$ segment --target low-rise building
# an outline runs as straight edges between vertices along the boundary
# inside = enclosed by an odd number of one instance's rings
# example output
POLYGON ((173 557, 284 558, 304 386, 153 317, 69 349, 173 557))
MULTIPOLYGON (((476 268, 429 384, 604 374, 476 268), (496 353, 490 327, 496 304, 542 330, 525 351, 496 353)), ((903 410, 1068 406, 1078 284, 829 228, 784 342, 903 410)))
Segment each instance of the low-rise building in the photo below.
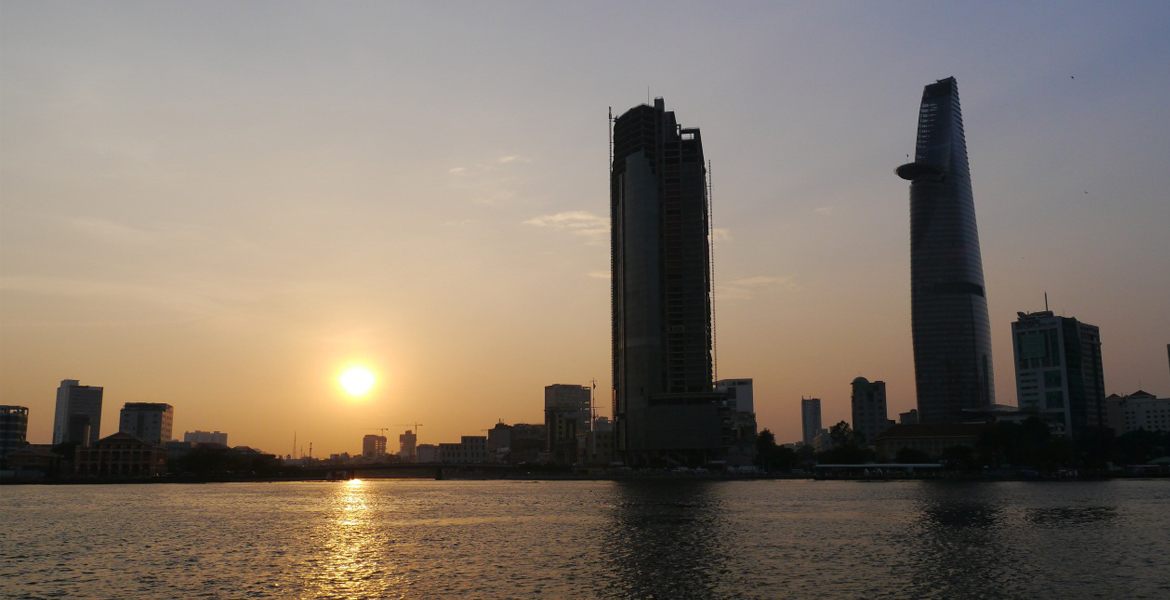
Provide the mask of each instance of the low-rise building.
POLYGON ((75 471, 78 475, 96 477, 131 478, 144 478, 162 476, 166 470, 167 451, 164 447, 142 440, 124 432, 120 432, 94 442, 88 447, 78 447, 74 464, 75 471))
POLYGON ((460 443, 439 443, 439 462, 450 464, 482 464, 487 462, 487 436, 462 436, 460 443))
POLYGON ((1170 398, 1159 398, 1147 392, 1140 390, 1127 396, 1111 395, 1106 399, 1108 422, 1108 426, 1113 429, 1116 436, 1138 430, 1155 431, 1170 431, 1170 398))
POLYGON ((940 423, 936 424, 900 424, 890 427, 875 440, 875 449, 878 462, 893 462, 902 449, 910 449, 922 452, 934 459, 938 459, 946 448, 957 446, 975 447, 981 434, 990 428, 989 423, 955 423, 949 424, 940 423))
POLYGON ((185 432, 183 440, 185 442, 200 444, 212 443, 227 446, 228 442, 228 434, 217 430, 212 432, 196 430, 192 432, 185 432))

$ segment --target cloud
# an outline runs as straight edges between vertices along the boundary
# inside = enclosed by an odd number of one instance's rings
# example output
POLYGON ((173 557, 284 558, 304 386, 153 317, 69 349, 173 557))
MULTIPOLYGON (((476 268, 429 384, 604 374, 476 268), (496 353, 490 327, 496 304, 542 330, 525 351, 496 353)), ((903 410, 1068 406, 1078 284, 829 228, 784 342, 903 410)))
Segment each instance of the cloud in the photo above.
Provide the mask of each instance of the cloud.
POLYGON ((448 173, 451 174, 459 174, 464 173, 466 169, 463 167, 454 167, 450 169, 448 169, 448 173))
POLYGON ((733 239, 729 229, 723 228, 713 228, 710 236, 712 243, 727 242, 733 241, 733 239))
POLYGON ((837 212, 837 208, 829 206, 825 206, 823 207, 819 207, 815 209, 815 212, 820 215, 827 217, 835 215, 837 212))
POLYGON ((499 157, 498 162, 501 164, 506 164, 515 161, 518 157, 511 155, 507 156, 499 157))
POLYGON ((568 211, 550 215, 545 215, 533 218, 522 223, 529 225, 568 231, 573 234, 587 237, 587 243, 591 245, 599 245, 608 242, 609 226, 608 219, 585 211, 568 211))
POLYGON ((587 274, 589 277, 595 279, 607 280, 611 279, 611 273, 607 271, 593 271, 587 274))
POLYGON ((789 276, 780 277, 770 276, 753 276, 716 285, 715 294, 716 298, 722 300, 744 300, 754 298, 756 290, 764 288, 780 287, 792 291, 799 290, 800 286, 796 284, 793 277, 789 276))

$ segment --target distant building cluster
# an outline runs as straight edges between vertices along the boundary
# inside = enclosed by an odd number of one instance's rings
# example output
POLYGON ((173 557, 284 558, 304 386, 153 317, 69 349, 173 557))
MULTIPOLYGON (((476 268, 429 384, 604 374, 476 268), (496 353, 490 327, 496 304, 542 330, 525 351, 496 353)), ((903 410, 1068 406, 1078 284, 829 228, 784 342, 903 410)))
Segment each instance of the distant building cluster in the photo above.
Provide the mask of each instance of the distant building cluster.
MULTIPOLYGON (((1131 395, 1106 397, 1099 327, 1068 317, 1058 316, 1049 311, 1021 313, 1011 326, 1018 406, 995 404, 988 310, 963 124, 956 81, 950 78, 925 86, 920 107, 914 160, 895 169, 898 176, 910 182, 911 328, 914 356, 917 408, 899 415, 897 424, 887 419, 886 384, 860 377, 852 381, 852 439, 875 451, 878 461, 891 461, 902 451, 935 459, 948 447, 973 447, 981 434, 997 421, 1021 422, 1032 417, 1041 420, 1051 434, 1076 439, 1109 432, 1119 435, 1138 430, 1170 431, 1170 399, 1159 399, 1141 391, 1131 395)), ((819 399, 801 399, 802 444, 822 453, 847 437, 821 428, 819 399)))
POLYGON ((52 444, 32 444, 27 439, 29 408, 21 406, 9 405, 0 406, 0 476, 35 479, 51 475, 62 477, 110 479, 131 479, 156 477, 166 474, 171 464, 195 451, 223 453, 274 458, 244 447, 228 448, 226 433, 197 431, 184 433, 183 441, 173 440, 174 406, 165 403, 127 402, 120 411, 117 433, 103 437, 101 417, 104 394, 103 387, 82 385, 78 380, 66 379, 57 388, 52 444))

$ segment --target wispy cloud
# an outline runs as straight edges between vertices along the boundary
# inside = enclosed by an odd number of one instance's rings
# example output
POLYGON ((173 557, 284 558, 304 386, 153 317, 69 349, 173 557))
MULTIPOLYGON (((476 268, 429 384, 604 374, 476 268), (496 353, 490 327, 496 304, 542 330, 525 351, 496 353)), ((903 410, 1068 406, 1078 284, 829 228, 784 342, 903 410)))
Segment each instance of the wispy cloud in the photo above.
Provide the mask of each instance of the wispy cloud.
POLYGON ((180 232, 154 229, 146 229, 133 227, 122 223, 94 217, 73 217, 63 220, 62 226, 83 236, 104 242, 125 245, 138 246, 155 244, 180 232))
POLYGON ((448 173, 451 174, 460 174, 466 171, 467 170, 463 167, 455 167, 448 169, 448 173))
POLYGON ((795 283, 794 278, 790 276, 777 277, 773 276, 753 276, 716 285, 715 294, 717 299, 724 300, 741 300, 754 298, 756 291, 761 289, 777 287, 793 291, 801 289, 799 285, 795 283))
POLYGON ((734 241, 729 229, 725 228, 714 228, 711 233, 710 238, 712 243, 720 243, 734 241))
POLYGON ((815 209, 815 212, 820 215, 827 217, 835 215, 837 212, 837 208, 830 206, 823 206, 815 209))
POLYGON ((503 156, 499 158, 497 162, 501 164, 506 164, 514 161, 518 158, 512 154, 507 156, 503 156))
POLYGON ((591 245, 598 245, 608 242, 609 224, 608 219, 585 211, 568 211, 555 214, 539 216, 523 222, 524 224, 540 227, 547 227, 558 230, 564 230, 587 238, 587 243, 591 245))
POLYGON ((595 279, 607 280, 611 279, 611 273, 607 271, 593 271, 587 274, 589 277, 595 279))

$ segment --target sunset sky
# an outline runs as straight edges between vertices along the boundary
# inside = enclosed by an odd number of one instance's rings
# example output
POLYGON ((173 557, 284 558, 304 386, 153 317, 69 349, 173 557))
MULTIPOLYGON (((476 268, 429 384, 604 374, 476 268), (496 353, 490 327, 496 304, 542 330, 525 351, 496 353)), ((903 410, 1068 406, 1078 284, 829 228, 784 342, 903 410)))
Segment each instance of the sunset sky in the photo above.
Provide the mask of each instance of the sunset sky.
POLYGON ((849 382, 858 375, 887 381, 891 419, 915 404, 910 328, 908 184, 892 172, 913 150, 922 86, 955 75, 962 102, 992 326, 997 402, 1015 404, 1010 327, 1017 311, 1051 310, 1101 327, 1107 393, 1170 393, 1170 3, 706 2, 659 3, 433 2, 5 2, 0 5, 0 403, 29 406, 29 441, 50 442, 56 385, 65 378, 105 387, 102 435, 113 434, 124 402, 167 402, 175 407, 175 437, 194 429, 227 431, 230 441, 285 455, 313 441, 315 455, 360 451, 361 436, 388 427, 393 450, 405 423, 422 422, 420 442, 458 441, 498 422, 541 422, 544 385, 596 381, 601 414, 609 415, 611 389, 607 118, 660 95, 685 127, 700 127, 712 167, 718 376, 754 378, 758 421, 785 442, 800 438, 800 397, 822 397, 825 426, 849 417, 849 382), (347 397, 337 377, 349 365, 364 364, 378 376, 374 389, 360 401, 347 397))

